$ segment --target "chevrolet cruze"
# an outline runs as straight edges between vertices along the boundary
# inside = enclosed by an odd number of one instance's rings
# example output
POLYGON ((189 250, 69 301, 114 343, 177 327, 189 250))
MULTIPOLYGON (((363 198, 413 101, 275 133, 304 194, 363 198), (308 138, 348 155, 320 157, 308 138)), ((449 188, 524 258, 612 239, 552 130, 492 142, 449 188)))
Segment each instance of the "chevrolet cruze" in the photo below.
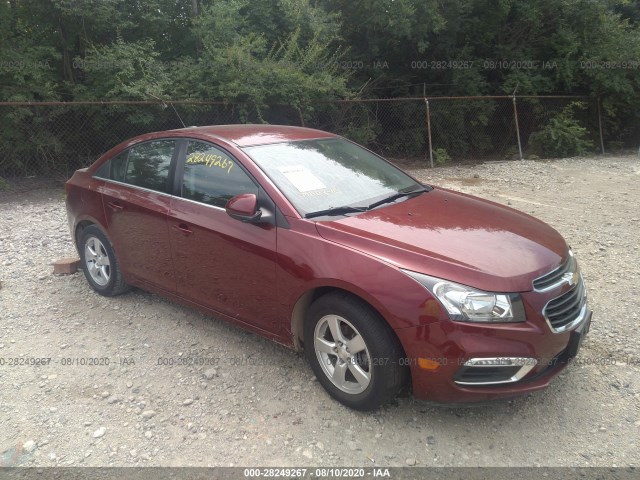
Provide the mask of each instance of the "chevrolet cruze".
POLYGON ((558 232, 535 218, 499 204, 419 182, 375 154, 337 135, 307 128, 261 125, 233 125, 188 128, 143 135, 114 147, 88 168, 78 170, 66 185, 69 223, 88 284, 99 294, 112 297, 134 286, 162 295, 244 327, 304 353, 320 383, 333 398, 354 409, 371 410, 410 390, 416 398, 440 402, 473 402, 514 396, 541 389, 575 356, 591 321, 583 280, 574 255, 558 232))

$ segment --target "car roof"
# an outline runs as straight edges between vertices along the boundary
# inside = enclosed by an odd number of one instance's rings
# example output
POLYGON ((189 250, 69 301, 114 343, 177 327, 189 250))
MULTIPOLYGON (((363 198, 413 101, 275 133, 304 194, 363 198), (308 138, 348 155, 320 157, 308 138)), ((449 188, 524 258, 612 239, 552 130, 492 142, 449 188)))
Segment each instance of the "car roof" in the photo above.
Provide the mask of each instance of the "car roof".
POLYGON ((216 139, 221 139, 235 144, 240 147, 244 147, 310 139, 327 138, 334 138, 336 135, 319 130, 309 128, 301 127, 278 125, 254 124, 239 124, 235 125, 222 125, 191 127, 175 130, 173 132, 195 133, 199 136, 209 136, 216 139))

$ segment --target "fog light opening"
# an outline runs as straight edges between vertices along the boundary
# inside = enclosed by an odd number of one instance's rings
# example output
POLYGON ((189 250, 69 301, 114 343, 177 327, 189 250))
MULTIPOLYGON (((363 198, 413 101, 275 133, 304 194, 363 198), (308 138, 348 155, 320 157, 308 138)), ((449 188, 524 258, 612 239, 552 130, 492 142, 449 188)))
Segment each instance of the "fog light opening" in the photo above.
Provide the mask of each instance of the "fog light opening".
POLYGON ((459 370, 454 379, 455 383, 462 385, 492 385, 512 383, 522 380, 538 363, 536 359, 523 357, 494 357, 490 358, 474 358, 467 360, 461 369, 459 370))

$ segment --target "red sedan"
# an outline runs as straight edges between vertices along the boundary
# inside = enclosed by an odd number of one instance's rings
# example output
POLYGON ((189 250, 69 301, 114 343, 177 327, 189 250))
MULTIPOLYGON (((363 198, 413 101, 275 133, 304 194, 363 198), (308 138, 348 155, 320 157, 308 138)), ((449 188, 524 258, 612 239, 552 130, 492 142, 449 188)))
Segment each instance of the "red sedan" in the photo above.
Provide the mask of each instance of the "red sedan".
POLYGON ((97 293, 108 296, 124 293, 131 285, 151 291, 233 322, 290 347, 304 351, 317 378, 330 395, 351 408, 371 411, 411 387, 414 397, 441 402, 471 402, 513 396, 541 389, 575 356, 591 321, 583 280, 574 257, 563 238, 549 225, 513 209, 471 196, 423 184, 371 152, 339 136, 313 129, 262 125, 235 125, 188 128, 144 135, 118 145, 87 168, 78 170, 67 183, 67 208, 70 226, 87 280, 97 293))

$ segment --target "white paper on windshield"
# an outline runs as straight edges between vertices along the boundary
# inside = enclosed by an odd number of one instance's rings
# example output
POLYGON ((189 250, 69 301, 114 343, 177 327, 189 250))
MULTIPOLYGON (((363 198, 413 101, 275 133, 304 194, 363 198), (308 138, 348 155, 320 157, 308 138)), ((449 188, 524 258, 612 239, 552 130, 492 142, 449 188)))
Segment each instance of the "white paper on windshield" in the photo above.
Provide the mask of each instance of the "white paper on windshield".
POLYGON ((292 183, 299 192, 305 192, 328 188, 322 183, 323 182, 303 166, 299 165, 297 166, 291 166, 280 168, 280 172, 292 183))

